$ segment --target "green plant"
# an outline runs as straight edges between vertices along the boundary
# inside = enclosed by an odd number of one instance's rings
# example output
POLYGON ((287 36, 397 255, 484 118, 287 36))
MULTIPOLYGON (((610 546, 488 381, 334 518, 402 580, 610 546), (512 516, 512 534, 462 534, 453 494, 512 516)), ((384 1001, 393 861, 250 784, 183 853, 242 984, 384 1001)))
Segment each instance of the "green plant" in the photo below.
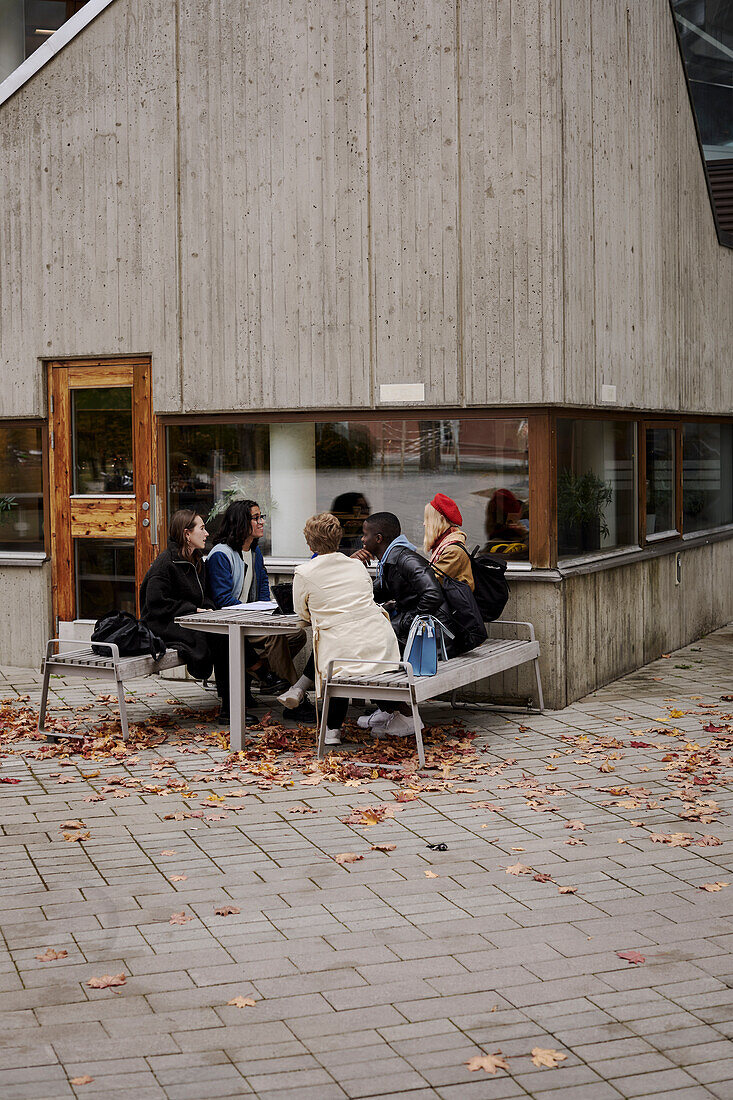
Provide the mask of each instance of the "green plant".
POLYGON ((0 524, 7 522, 12 509, 18 505, 14 497, 0 497, 0 524))
POLYGON ((610 485, 590 470, 582 474, 576 474, 566 468, 558 474, 558 519, 561 526, 566 529, 576 525, 582 529, 598 520, 601 536, 608 537, 609 528, 605 518, 605 508, 611 502, 613 491, 610 485))

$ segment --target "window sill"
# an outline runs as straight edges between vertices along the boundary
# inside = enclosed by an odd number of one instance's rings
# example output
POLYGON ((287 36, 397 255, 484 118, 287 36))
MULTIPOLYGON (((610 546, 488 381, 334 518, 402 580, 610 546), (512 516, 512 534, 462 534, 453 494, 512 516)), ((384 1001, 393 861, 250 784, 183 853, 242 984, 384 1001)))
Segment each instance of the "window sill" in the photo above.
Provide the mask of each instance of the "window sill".
POLYGON ((44 551, 0 551, 0 567, 6 566, 41 567, 46 561, 50 560, 44 551))
MULTIPOLYGON (((285 558, 265 556, 264 560, 267 573, 291 575, 297 566, 312 559, 306 558, 285 558)), ((508 579, 520 577, 535 572, 530 562, 511 562, 507 559, 507 567, 506 574, 508 579)), ((376 571, 376 565, 371 565, 366 568, 373 576, 376 571)))

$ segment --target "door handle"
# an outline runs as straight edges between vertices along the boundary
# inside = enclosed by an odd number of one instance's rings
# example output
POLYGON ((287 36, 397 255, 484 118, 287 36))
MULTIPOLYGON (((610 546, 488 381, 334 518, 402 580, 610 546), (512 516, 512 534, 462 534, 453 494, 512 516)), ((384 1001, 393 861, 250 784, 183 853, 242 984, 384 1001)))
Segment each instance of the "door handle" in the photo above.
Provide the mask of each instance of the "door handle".
POLYGON ((150 518, 151 540, 151 546, 158 546, 158 526, 157 503, 157 486, 151 483, 149 496, 150 508, 150 518))

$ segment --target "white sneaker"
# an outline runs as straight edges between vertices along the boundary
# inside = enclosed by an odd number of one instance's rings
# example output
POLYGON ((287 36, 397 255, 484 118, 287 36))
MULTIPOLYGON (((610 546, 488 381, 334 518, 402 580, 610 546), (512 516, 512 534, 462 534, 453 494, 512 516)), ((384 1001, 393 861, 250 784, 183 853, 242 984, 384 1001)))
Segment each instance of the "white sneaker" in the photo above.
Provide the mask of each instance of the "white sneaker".
POLYGON ((325 743, 328 746, 336 746, 341 744, 340 729, 331 729, 327 728, 326 732, 325 743))
POLYGON ((296 709, 305 698, 305 692, 301 689, 292 686, 284 693, 276 698, 278 702, 287 709, 296 709))
POLYGON ((378 709, 371 714, 360 716, 357 720, 358 726, 363 729, 372 729, 380 726, 384 726, 391 716, 389 712, 378 709))
MULTIPOLYGON (((382 726, 382 731, 390 736, 402 737, 415 734, 415 727, 412 716, 407 716, 396 710, 390 715, 388 721, 382 726)), ((420 731, 424 730, 424 725, 420 719, 419 724, 420 731)))

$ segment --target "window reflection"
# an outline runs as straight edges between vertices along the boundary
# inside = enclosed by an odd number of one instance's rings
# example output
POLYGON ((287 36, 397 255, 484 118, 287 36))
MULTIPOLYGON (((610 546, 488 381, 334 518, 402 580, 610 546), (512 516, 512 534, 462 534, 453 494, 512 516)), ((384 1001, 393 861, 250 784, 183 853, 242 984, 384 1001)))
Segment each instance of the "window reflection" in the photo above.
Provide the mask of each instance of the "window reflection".
POLYGON ((684 425, 683 434, 683 532, 688 533, 733 523, 733 424, 698 423, 684 425))
POLYGON ((399 515, 405 534, 418 545, 422 545, 424 506, 439 490, 455 499, 461 510, 470 545, 486 545, 507 556, 528 559, 528 426, 525 418, 504 419, 360 420, 258 424, 175 425, 167 429, 169 513, 181 507, 193 507, 205 517, 211 531, 216 529, 217 515, 232 496, 246 496, 258 501, 270 516, 261 545, 264 552, 283 557, 309 555, 301 533, 306 518, 315 512, 329 510, 337 512, 345 531, 342 549, 349 553, 359 546, 364 515, 386 509, 399 515))
POLYGON ((637 544, 637 505, 635 444, 636 426, 633 422, 559 419, 557 423, 557 462, 558 468, 557 499, 559 556, 570 556, 637 544))
POLYGON ((135 574, 134 543, 130 541, 94 539, 75 539, 76 608, 78 618, 96 620, 109 610, 121 610, 135 614, 135 574))
POLYGON ((646 428, 646 536, 676 530, 675 511, 675 432, 673 428, 646 428))
POLYGON ((43 523, 42 439, 40 425, 14 425, 7 423, 0 425, 0 551, 23 550, 41 552, 44 548, 43 523))
POLYGON ((108 387, 103 388, 75 389, 71 391, 73 470, 73 493, 78 494, 132 494, 134 490, 132 438, 132 391, 130 387, 108 387))

